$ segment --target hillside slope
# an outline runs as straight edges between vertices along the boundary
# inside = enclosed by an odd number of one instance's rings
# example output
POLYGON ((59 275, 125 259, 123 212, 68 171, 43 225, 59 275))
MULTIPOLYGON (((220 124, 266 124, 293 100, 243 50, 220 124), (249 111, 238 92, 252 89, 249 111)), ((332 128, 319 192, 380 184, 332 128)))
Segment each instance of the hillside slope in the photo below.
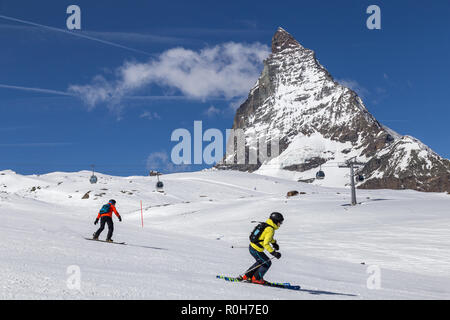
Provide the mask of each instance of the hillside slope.
POLYGON ((99 181, 95 186, 88 183, 90 172, 54 173, 38 176, 23 176, 4 170, 0 174, 0 232, 2 239, 0 243, 0 299, 9 299, 317 299, 445 299, 450 297, 450 236, 448 231, 450 195, 442 194, 426 194, 414 191, 358 190, 359 207, 348 206, 349 196, 346 188, 327 188, 242 172, 214 171, 165 175, 161 177, 165 185, 165 194, 154 191, 156 177, 116 177, 98 174, 99 181), (285 222, 276 233, 283 257, 276 260, 266 276, 267 280, 284 281, 302 285, 303 290, 298 292, 245 284, 228 283, 214 278, 216 274, 237 275, 254 263, 247 250, 249 233, 253 225, 249 221, 266 219, 269 213, 276 210, 284 214, 285 222), (98 208, 110 198, 117 199, 117 207, 123 218, 122 224, 115 219, 114 241, 127 241, 127 246, 87 241, 82 237, 89 237, 97 227, 93 224, 98 208), (381 290, 367 289, 368 266, 381 267, 381 290), (67 267, 77 265, 81 273, 81 291, 69 289, 67 267), (307 193, 288 199, 285 195, 290 189, 307 193), (141 226, 140 203, 142 199, 144 210, 144 227, 141 226), (89 199, 81 199, 90 190, 89 199))

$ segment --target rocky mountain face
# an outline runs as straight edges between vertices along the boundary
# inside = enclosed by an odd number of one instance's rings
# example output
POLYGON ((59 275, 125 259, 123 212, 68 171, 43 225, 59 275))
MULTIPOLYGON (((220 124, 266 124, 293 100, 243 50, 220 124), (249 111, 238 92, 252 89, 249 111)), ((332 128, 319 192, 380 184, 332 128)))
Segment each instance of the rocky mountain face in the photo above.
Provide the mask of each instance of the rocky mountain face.
POLYGON ((365 183, 361 187, 369 189, 378 189, 382 188, 393 189, 412 189, 422 191, 432 191, 439 192, 450 191, 450 161, 441 157, 415 138, 408 136, 404 136, 387 146, 370 159, 361 171, 367 178, 365 183))
MULTIPOLYGON (((313 50, 305 48, 283 29, 279 28, 274 35, 272 41, 272 52, 265 61, 261 75, 245 101, 236 112, 232 129, 241 129, 246 137, 246 161, 249 157, 249 147, 252 139, 264 137, 268 140, 279 139, 279 155, 268 160, 250 164, 233 164, 229 162, 236 154, 225 156, 226 164, 217 165, 218 169, 233 169, 294 178, 300 181, 306 181, 324 185, 342 186, 349 182, 348 171, 338 169, 338 165, 353 157, 359 162, 366 163, 359 171, 366 179, 358 183, 359 188, 373 188, 414 189, 424 191, 450 191, 450 162, 435 153, 419 141, 409 136, 401 136, 380 124, 368 111, 359 96, 353 91, 339 84, 318 61, 313 50), (320 169, 329 174, 322 180, 316 180, 315 173, 320 169)), ((228 141, 229 147, 237 144, 233 141, 228 141)))

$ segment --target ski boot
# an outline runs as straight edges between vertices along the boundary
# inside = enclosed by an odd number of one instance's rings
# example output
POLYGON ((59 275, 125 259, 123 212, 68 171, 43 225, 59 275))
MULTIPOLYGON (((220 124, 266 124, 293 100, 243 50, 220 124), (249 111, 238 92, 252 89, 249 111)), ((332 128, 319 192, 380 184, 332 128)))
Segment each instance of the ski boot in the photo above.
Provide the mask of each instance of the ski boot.
POLYGON ((239 277, 238 279, 243 282, 251 282, 251 278, 244 274, 244 275, 239 277))
POLYGON ((106 242, 113 242, 113 239, 106 239, 106 242))
POLYGON ((254 275, 251 280, 251 282, 255 284, 259 284, 263 285, 267 283, 266 282, 264 279, 256 279, 256 278, 254 275))
POLYGON ((92 240, 93 239, 94 240, 98 240, 98 235, 97 237, 95 233, 94 232, 92 240))

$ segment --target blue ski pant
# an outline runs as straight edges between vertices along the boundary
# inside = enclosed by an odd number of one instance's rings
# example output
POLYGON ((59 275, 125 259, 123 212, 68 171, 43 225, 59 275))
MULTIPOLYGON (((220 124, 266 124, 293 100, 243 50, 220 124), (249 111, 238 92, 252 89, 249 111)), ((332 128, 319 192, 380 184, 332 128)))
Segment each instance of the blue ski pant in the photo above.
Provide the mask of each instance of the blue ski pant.
POLYGON ((259 252, 256 250, 251 246, 249 246, 249 251, 250 253, 256 261, 247 271, 245 274, 250 278, 254 275, 256 279, 263 279, 264 276, 270 267, 272 263, 267 255, 263 252, 259 252), (259 265, 262 265, 257 268, 255 268, 259 265))

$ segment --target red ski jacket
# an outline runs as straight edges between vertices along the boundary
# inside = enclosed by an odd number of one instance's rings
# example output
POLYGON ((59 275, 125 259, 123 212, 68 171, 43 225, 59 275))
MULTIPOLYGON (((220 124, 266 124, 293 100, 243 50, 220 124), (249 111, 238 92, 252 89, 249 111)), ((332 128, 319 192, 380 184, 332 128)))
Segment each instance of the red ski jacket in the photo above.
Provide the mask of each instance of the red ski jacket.
POLYGON ((120 217, 120 215, 116 209, 114 205, 110 204, 110 211, 106 213, 98 213, 97 219, 99 219, 101 217, 105 216, 112 217, 112 215, 113 211, 118 218, 120 217))

